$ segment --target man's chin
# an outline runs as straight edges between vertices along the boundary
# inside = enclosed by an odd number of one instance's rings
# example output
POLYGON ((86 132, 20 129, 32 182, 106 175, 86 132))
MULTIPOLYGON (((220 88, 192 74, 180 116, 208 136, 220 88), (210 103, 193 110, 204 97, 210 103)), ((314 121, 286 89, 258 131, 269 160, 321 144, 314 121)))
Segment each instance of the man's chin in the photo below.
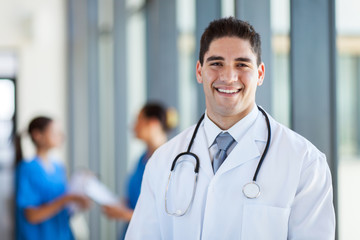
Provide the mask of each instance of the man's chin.
POLYGON ((218 112, 219 115, 223 117, 232 117, 236 116, 240 113, 242 112, 236 107, 234 106, 222 106, 224 107, 219 107, 218 112))

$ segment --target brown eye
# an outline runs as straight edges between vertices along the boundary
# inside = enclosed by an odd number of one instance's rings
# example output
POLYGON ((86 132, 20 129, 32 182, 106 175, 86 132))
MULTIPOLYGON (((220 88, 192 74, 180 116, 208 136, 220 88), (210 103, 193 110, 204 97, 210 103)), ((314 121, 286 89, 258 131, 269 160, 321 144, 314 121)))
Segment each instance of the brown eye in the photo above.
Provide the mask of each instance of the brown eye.
POLYGON ((209 64, 211 65, 209 66, 221 66, 223 65, 219 62, 214 62, 209 64))
POLYGON ((247 65, 243 63, 239 63, 238 65, 237 63, 237 67, 247 67, 247 65))

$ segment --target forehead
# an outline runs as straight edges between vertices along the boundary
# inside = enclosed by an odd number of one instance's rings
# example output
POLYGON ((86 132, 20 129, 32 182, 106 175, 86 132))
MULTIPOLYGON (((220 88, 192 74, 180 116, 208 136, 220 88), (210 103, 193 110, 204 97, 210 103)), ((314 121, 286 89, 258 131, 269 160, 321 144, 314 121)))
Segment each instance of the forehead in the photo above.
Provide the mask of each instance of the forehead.
POLYGON ((61 128, 60 123, 54 120, 52 121, 48 124, 47 129, 55 130, 59 130, 61 128))
POLYGON ((60 130, 60 128, 59 124, 55 121, 50 121, 45 128, 44 127, 43 133, 52 133, 60 130))
POLYGON ((255 54, 252 50, 252 48, 249 40, 237 37, 223 37, 215 39, 210 43, 210 45, 208 50, 205 54, 205 61, 207 57, 216 55, 217 56, 224 56, 222 57, 229 56, 234 56, 235 58, 242 57, 252 58, 256 59, 256 55, 255 54))
POLYGON ((137 118, 139 119, 137 120, 142 120, 146 119, 146 116, 143 108, 138 114, 137 118))

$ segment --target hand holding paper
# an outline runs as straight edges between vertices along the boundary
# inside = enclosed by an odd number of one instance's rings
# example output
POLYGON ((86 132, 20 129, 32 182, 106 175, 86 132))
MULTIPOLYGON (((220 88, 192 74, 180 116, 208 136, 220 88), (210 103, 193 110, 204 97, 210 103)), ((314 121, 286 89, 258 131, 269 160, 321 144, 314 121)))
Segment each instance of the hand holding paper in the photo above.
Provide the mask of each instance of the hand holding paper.
POLYGON ((133 210, 126 207, 122 205, 118 204, 119 205, 107 205, 103 206, 103 211, 106 216, 111 219, 130 221, 133 213, 133 210))
POLYGON ((101 205, 112 205, 118 203, 118 199, 115 194, 114 194, 101 182, 89 171, 81 171, 77 172, 73 175, 68 188, 68 192, 72 194, 86 195, 87 196, 97 203, 101 205))
POLYGON ((87 183, 85 186, 85 194, 90 197, 90 198, 96 202, 101 205, 107 205, 118 204, 118 199, 115 194, 114 194, 102 183, 97 179, 95 177, 91 177, 93 178, 88 179, 87 183))

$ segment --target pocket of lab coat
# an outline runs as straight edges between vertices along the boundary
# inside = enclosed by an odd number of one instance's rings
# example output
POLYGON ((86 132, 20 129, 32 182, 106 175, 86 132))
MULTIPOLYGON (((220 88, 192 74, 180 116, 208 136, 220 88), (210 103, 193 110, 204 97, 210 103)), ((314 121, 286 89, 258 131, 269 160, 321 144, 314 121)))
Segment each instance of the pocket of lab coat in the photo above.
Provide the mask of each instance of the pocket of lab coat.
POLYGON ((253 204, 251 205, 244 205, 243 217, 242 234, 242 240, 256 239, 257 240, 286 240, 288 236, 288 223, 290 212, 290 208, 282 208, 264 205, 259 205, 253 204))

